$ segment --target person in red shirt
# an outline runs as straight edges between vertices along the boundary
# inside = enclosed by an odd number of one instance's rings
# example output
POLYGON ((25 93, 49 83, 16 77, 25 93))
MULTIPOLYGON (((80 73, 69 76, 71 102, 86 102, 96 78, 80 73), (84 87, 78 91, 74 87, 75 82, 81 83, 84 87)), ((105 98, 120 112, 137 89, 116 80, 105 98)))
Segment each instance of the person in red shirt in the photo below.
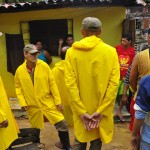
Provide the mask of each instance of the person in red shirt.
POLYGON ((124 99, 124 95, 126 96, 127 93, 126 90, 123 89, 123 85, 125 77, 129 67, 130 66, 135 55, 135 51, 133 47, 131 45, 132 40, 132 36, 128 33, 127 34, 123 34, 121 40, 121 45, 117 45, 116 47, 117 55, 118 53, 118 58, 120 65, 120 84, 117 97, 116 101, 117 101, 119 105, 118 109, 116 113, 116 115, 121 121, 125 121, 126 120, 122 117, 121 113, 122 109, 125 104, 123 100, 124 99))

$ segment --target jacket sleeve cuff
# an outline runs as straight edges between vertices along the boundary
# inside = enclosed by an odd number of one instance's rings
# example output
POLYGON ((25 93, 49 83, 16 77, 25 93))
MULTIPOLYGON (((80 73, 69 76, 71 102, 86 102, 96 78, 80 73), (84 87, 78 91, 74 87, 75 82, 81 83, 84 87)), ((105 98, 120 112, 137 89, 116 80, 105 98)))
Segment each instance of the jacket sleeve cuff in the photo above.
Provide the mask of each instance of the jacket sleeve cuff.
POLYGON ((4 112, 0 111, 0 123, 1 123, 7 119, 6 116, 6 114, 4 112))

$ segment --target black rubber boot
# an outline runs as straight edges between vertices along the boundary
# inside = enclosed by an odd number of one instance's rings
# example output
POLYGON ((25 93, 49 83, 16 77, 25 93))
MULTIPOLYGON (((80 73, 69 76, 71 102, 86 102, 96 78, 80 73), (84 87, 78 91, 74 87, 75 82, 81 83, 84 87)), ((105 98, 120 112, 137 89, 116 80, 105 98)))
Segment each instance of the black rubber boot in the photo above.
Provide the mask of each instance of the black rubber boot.
POLYGON ((35 143, 40 143, 40 129, 36 129, 35 133, 35 137, 37 137, 37 141, 36 139, 35 143))
POLYGON ((63 149, 66 150, 71 150, 71 148, 69 138, 69 133, 68 132, 58 131, 59 136, 60 140, 61 141, 63 145, 63 149))

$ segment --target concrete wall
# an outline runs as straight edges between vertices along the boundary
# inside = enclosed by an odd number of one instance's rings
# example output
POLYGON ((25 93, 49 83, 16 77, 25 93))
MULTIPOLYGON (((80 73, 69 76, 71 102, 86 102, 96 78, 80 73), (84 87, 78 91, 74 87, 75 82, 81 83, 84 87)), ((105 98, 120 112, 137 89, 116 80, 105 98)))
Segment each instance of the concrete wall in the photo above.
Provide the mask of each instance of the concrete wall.
MULTIPOLYGON (((72 8, 54 9, 38 11, 34 11, 15 13, 0 14, 0 32, 12 34, 16 34, 20 33, 20 22, 23 21, 37 20, 54 19, 73 19, 73 30, 75 41, 79 40, 83 37, 82 36, 80 32, 82 19, 85 17, 90 16, 97 17, 101 20, 103 25, 102 27, 102 31, 101 38, 107 43, 113 46, 114 46, 119 43, 120 43, 121 34, 122 30, 122 22, 124 18, 125 20, 125 13, 126 9, 123 7, 96 7, 86 8, 80 7, 82 8, 72 8)), ((2 77, 4 84, 8 97, 16 97, 15 93, 13 75, 7 71, 6 51, 5 34, 3 34, 3 35, 0 39, 0 74, 2 77)))

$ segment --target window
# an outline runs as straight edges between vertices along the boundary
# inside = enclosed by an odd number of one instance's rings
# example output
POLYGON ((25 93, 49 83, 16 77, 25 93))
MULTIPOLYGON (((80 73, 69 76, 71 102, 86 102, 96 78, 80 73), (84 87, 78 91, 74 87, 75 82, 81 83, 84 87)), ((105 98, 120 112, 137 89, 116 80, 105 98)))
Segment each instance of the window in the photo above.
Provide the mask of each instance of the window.
POLYGON ((57 19, 59 20, 47 20, 31 21, 29 23, 30 41, 32 43, 33 43, 37 40, 41 40, 43 44, 43 48, 48 51, 51 55, 57 55, 58 53, 58 39, 61 37, 65 37, 67 35, 68 31, 67 20, 61 20, 57 19))

